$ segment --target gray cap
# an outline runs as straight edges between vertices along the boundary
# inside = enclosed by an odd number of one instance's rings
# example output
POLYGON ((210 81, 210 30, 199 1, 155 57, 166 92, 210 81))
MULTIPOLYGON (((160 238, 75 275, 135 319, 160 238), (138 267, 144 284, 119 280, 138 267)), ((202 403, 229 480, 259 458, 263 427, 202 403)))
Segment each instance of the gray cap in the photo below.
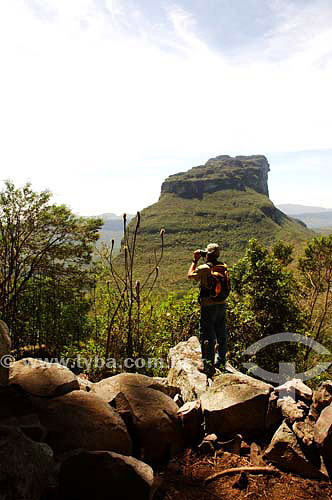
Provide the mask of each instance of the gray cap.
POLYGON ((218 257, 220 254, 220 248, 218 244, 214 243, 209 243, 211 244, 208 244, 205 250, 206 251, 208 255, 212 255, 216 257, 218 257))

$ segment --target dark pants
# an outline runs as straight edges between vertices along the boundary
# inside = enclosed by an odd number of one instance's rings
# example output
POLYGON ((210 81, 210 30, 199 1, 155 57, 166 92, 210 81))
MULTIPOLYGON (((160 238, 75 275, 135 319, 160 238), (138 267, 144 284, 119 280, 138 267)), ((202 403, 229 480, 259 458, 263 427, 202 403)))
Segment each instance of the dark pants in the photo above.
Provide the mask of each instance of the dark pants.
POLYGON ((214 304, 210 305, 201 306, 200 325, 200 340, 202 352, 202 359, 205 367, 213 366, 216 363, 216 366, 225 365, 226 359, 226 346, 227 342, 226 323, 226 304, 214 304), (217 359, 215 363, 215 345, 216 341, 218 345, 217 354, 217 359))

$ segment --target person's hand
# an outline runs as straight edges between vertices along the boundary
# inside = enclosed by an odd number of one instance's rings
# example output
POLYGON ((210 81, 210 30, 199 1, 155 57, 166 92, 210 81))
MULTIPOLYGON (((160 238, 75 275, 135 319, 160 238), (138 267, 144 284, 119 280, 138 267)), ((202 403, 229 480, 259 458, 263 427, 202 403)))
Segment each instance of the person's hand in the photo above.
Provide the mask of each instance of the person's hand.
POLYGON ((198 262, 201 256, 200 250, 198 249, 199 250, 195 250, 193 256, 193 260, 197 261, 198 262))

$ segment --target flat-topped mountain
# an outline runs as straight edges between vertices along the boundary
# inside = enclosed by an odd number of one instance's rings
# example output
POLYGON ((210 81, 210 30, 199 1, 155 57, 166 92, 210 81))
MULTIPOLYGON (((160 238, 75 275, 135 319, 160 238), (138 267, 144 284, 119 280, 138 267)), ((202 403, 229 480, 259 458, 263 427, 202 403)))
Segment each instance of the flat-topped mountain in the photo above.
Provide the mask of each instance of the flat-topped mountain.
POLYGON ((218 242, 222 250, 222 258, 230 265, 243 255, 249 239, 255 237, 268 246, 279 239, 299 245, 315 234, 307 228, 305 224, 286 215, 275 207, 268 196, 268 179, 269 165, 267 159, 261 155, 233 157, 222 155, 207 161, 205 165, 194 167, 188 171, 169 176, 162 185, 159 201, 141 211, 141 225, 137 251, 137 277, 145 274, 154 261, 154 250, 158 248, 160 228, 165 228, 165 239, 164 256, 160 268, 160 289, 164 291, 189 287, 186 273, 192 259, 192 252, 198 248, 203 248, 210 242, 218 242))
POLYGON ((165 193, 173 193, 186 198, 201 198, 207 193, 213 193, 220 190, 234 189, 242 191, 246 188, 251 188, 260 193, 268 196, 268 173, 270 169, 266 157, 261 155, 247 156, 237 156, 233 158, 227 155, 221 155, 207 160, 206 165, 195 167, 186 172, 175 174, 168 177, 162 185, 161 190, 161 196, 165 193))

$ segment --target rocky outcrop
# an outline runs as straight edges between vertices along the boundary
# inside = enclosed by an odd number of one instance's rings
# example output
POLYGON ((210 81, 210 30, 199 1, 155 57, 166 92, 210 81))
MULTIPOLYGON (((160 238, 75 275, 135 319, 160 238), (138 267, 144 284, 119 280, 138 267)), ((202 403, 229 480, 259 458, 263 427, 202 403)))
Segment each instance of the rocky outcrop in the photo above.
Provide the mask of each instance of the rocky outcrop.
POLYGON ((332 381, 328 380, 323 382, 313 394, 313 402, 311 406, 311 412, 316 419, 324 409, 332 403, 332 381))
POLYGON ((178 411, 177 414, 181 422, 184 434, 185 442, 188 445, 196 444, 203 438, 204 432, 203 424, 204 424, 203 414, 200 402, 198 401, 186 402, 178 411))
POLYGON ((319 479, 324 477, 318 468, 313 465, 305 455, 298 443, 295 435, 285 422, 284 422, 275 433, 270 444, 262 457, 267 461, 272 463, 285 470, 299 474, 309 478, 319 479))
POLYGON ((282 415, 289 424, 293 424, 295 422, 300 420, 304 420, 305 417, 309 410, 309 407, 302 401, 295 402, 290 396, 288 396, 278 400, 277 407, 280 408, 282 415))
POLYGON ((259 193, 264 194, 268 197, 268 179, 269 165, 265 156, 260 155, 231 157, 227 155, 222 155, 208 160, 205 165, 195 167, 184 173, 172 175, 165 180, 161 188, 161 196, 165 193, 173 193, 184 198, 197 198, 201 199, 205 193, 213 193, 217 191, 229 189, 243 190, 248 187, 253 189, 259 193))
POLYGON ((325 450, 326 454, 330 453, 332 458, 332 405, 331 405, 323 409, 315 425, 314 430, 314 439, 317 445, 325 450))
POLYGON ((71 500, 75 499, 84 500, 90 500, 93 498, 100 500, 125 500, 133 498, 137 500, 149 500, 153 491, 153 481, 154 477, 153 470, 146 464, 134 458, 111 452, 102 451, 92 452, 88 452, 84 450, 80 450, 69 457, 62 463, 59 476, 59 486, 60 498, 63 500, 71 500))
POLYGON ((153 379, 142 375, 128 374, 121 374, 102 381, 94 385, 92 391, 116 409, 126 423, 133 441, 135 455, 148 463, 162 463, 167 461, 182 449, 184 444, 182 428, 177 417, 178 407, 174 401, 164 393, 164 387, 153 379))
POLYGON ((75 390, 79 390, 80 386, 76 376, 66 367, 57 363, 49 363, 33 358, 25 358, 13 363, 10 368, 9 383, 18 385, 28 393, 35 396, 46 397, 53 397, 60 396, 75 390))
POLYGON ((251 436, 265 431, 265 417, 268 405, 269 397, 273 387, 266 383, 245 375, 225 374, 215 377, 212 386, 205 392, 201 396, 201 402, 205 420, 205 428, 207 433, 214 433, 218 435, 229 435, 240 433, 244 436, 251 436))
POLYGON ((118 393, 130 386, 144 387, 148 389, 152 389, 159 391, 172 398, 176 393, 181 392, 179 388, 173 386, 169 386, 166 379, 145 376, 147 375, 128 373, 123 373, 104 379, 97 383, 93 384, 91 391, 110 403, 118 393))
POLYGON ((93 394, 78 390, 71 392, 63 396, 46 400, 34 398, 34 403, 41 422, 47 431, 46 441, 57 454, 81 448, 93 451, 101 450, 114 451, 126 455, 130 455, 132 450, 132 444, 126 427, 119 414, 104 401, 93 394))
POLYGON ((199 398, 206 390, 207 386, 207 376, 199 370, 202 366, 201 353, 201 347, 198 339, 196 336, 192 336, 186 341, 181 342, 174 347, 170 349, 168 356, 169 371, 167 379, 169 384, 180 387, 182 397, 185 402, 192 401, 199 398))
POLYGON ((293 379, 279 386, 274 389, 277 394, 278 394, 279 398, 284 398, 289 397, 296 401, 300 400, 310 404, 313 396, 313 392, 310 387, 305 384, 299 379, 293 379))
POLYGON ((19 428, 0 425, 0 498, 3 500, 39 500, 43 492, 55 482, 54 473, 55 465, 52 450, 48 445, 34 442, 25 435, 19 428))

